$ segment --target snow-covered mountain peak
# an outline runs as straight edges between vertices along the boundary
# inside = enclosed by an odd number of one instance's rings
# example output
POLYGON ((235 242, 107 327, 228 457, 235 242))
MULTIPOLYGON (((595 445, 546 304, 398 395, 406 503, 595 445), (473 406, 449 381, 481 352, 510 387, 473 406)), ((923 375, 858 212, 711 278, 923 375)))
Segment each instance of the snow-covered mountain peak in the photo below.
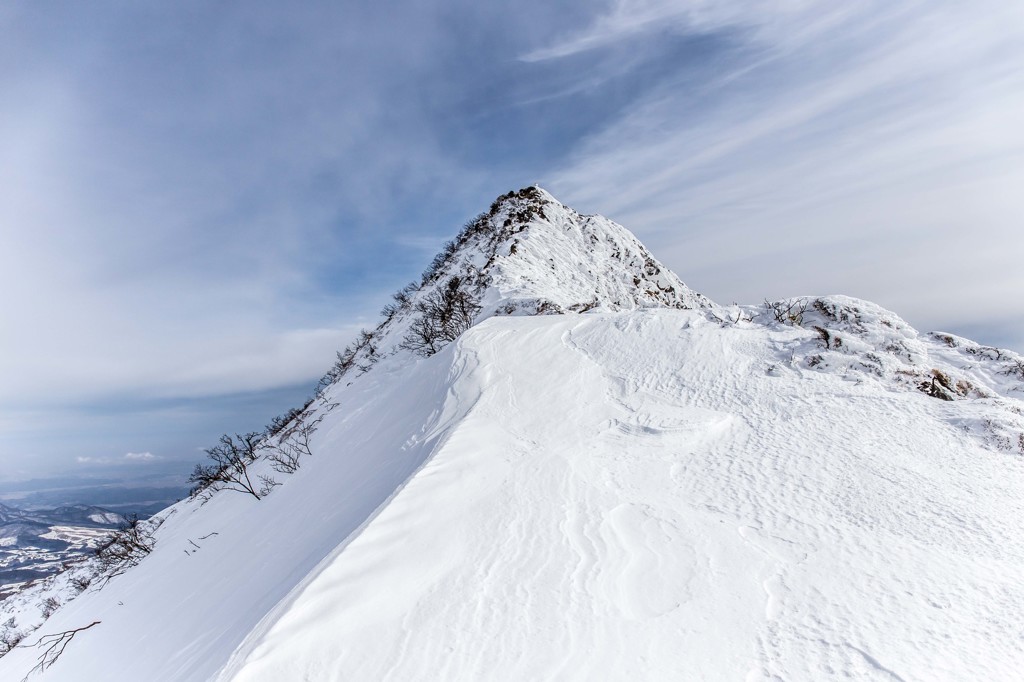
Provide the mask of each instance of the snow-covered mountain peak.
POLYGON ((499 197, 486 214, 480 215, 454 245, 463 252, 451 260, 457 266, 475 265, 475 251, 486 256, 481 269, 488 288, 488 303, 494 303, 496 312, 510 312, 522 307, 529 311, 554 312, 592 310, 616 310, 661 307, 686 309, 706 307, 711 304, 705 297, 691 290, 671 271, 655 259, 639 240, 625 228, 602 216, 581 214, 563 204, 540 187, 529 187, 499 197))
POLYGON ((710 299, 692 290, 658 260, 627 229, 602 216, 580 214, 537 186, 531 186, 499 196, 486 211, 473 218, 435 257, 418 282, 411 283, 394 295, 394 302, 382 310, 383 319, 374 329, 363 331, 355 342, 339 354, 338 361, 321 383, 325 389, 353 370, 363 374, 382 359, 410 352, 430 356, 472 326, 492 316, 563 314, 597 311, 609 312, 650 308, 697 309, 713 307, 710 299))

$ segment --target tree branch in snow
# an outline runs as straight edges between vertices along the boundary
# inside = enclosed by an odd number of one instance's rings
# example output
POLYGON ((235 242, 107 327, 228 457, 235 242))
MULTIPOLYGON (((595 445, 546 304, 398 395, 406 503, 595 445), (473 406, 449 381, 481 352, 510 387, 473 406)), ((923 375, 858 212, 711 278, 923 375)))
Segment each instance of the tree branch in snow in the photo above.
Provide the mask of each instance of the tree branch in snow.
POLYGON ((39 647, 45 647, 43 653, 38 657, 36 665, 27 673, 22 682, 26 680, 35 672, 42 672, 55 663, 63 653, 76 634, 98 625, 101 621, 95 621, 86 626, 51 635, 43 635, 34 646, 39 647))

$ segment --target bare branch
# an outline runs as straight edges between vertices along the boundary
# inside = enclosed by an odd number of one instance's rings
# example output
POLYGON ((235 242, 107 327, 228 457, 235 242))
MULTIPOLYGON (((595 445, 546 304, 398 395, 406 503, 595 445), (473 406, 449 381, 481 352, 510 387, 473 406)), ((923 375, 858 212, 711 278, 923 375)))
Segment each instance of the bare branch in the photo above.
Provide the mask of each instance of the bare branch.
POLYGON ((207 493, 225 489, 250 494, 258 500, 262 498, 250 477, 248 468, 259 458, 259 453, 265 446, 262 434, 254 433, 238 434, 233 437, 226 434, 221 436, 219 444, 205 451, 212 463, 207 465, 197 464, 188 480, 195 485, 191 492, 192 497, 208 497, 207 493))
POLYGON ((481 309, 476 299, 466 290, 465 281, 457 277, 452 277, 447 283, 430 293, 416 304, 415 309, 420 315, 410 326, 409 331, 402 343, 402 347, 423 356, 428 357, 459 337, 462 333, 471 327, 481 309))
POLYGON ((86 626, 51 635, 43 635, 34 646, 39 647, 45 647, 44 652, 37 658, 37 663, 25 676, 22 681, 23 682, 35 672, 43 672, 58 660, 77 633, 82 632, 100 624, 100 621, 95 621, 86 626))

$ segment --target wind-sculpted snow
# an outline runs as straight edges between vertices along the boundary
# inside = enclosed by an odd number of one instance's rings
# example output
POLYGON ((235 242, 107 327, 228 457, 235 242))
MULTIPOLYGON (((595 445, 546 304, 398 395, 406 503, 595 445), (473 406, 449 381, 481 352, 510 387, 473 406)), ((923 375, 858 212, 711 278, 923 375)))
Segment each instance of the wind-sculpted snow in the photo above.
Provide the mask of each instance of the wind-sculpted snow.
POLYGON ((869 302, 844 296, 802 297, 767 304, 765 310, 748 309, 748 316, 768 323, 775 322, 801 330, 779 353, 780 362, 772 366, 771 371, 812 371, 838 374, 851 381, 872 381, 900 391, 916 391, 940 400, 958 403, 945 409, 948 421, 986 443, 990 448, 1024 456, 1024 357, 1011 351, 983 346, 963 338, 940 332, 922 335, 895 314, 869 302))
POLYGON ((369 525, 240 650, 218 679, 248 682, 288 679, 628 680, 633 679, 1012 679, 1024 660, 1017 633, 1024 595, 1018 576, 1024 565, 1020 526, 1024 459, 994 452, 947 422, 948 402, 825 371, 766 372, 776 360, 770 348, 789 345, 794 330, 744 323, 721 329, 700 313, 662 310, 618 315, 490 320, 466 334, 458 349, 478 362, 479 398, 426 465, 369 525))
MULTIPOLYGON (((57 665, 31 677, 46 680, 113 681, 208 680, 251 631, 258 631, 262 619, 287 605, 290 593, 326 559, 340 552, 444 441, 449 430, 473 404, 476 378, 469 376, 476 364, 472 352, 457 355, 447 352, 413 372, 383 371, 337 393, 330 421, 315 434, 315 456, 264 500, 230 493, 217 494, 204 504, 188 499, 154 517, 161 523, 153 552, 133 568, 105 583, 91 586, 46 621, 40 629, 0 660, 0 679, 20 679, 36 662, 40 651, 33 645, 42 635, 67 631, 100 620, 100 624, 76 637, 57 665)), ((253 473, 271 473, 269 462, 261 461, 253 473)))
MULTIPOLYGON (((40 637, 79 630, 56 664, 30 677, 48 682, 425 680, 1010 680, 1024 668, 1020 616, 1024 611, 1024 410, 1022 357, 946 334, 921 335, 889 310, 848 297, 798 298, 757 306, 714 306, 658 264, 628 232, 601 218, 580 216, 535 187, 506 195, 473 222, 385 312, 384 321, 342 354, 316 399, 294 412, 317 426, 296 467, 262 498, 223 491, 175 505, 157 517, 153 551, 132 568, 78 594, 0 662, 0 679, 20 679, 38 662, 40 637), (435 291, 469 295, 475 326, 451 331, 427 352, 403 342, 435 291)), ((257 458, 251 475, 273 473, 272 461, 257 458)), ((293 428, 279 419, 270 440, 293 428)), ((71 573, 53 582, 67 592, 71 573)))

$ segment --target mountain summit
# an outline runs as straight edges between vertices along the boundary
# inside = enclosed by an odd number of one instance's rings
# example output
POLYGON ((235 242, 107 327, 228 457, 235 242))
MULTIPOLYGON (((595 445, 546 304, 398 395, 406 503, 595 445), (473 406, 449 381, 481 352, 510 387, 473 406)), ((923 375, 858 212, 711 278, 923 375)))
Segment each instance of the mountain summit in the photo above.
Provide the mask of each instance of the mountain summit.
POLYGON ((442 251, 425 277, 426 282, 453 276, 468 277, 485 290, 485 303, 499 313, 520 310, 548 312, 599 310, 625 310, 660 307, 685 309, 707 307, 710 301, 691 290, 655 258, 628 230, 602 216, 584 216, 565 206, 540 187, 529 187, 499 197, 486 212, 467 224, 459 236, 442 251))
POLYGON ((630 231, 602 216, 581 215, 538 187, 528 187, 500 196, 488 210, 467 223, 454 240, 448 242, 419 279, 395 294, 393 303, 384 308, 382 321, 375 329, 364 331, 354 344, 339 354, 339 362, 325 379, 324 386, 336 381, 352 367, 364 371, 381 359, 403 348, 429 355, 479 321, 494 315, 537 315, 593 311, 617 311, 649 308, 706 309, 713 305, 706 297, 689 289, 676 275, 655 259, 630 231), (439 318, 447 306, 452 319, 430 319, 431 310, 439 318))
POLYGON ((920 334, 892 311, 845 296, 799 297, 752 306, 718 306, 688 288, 624 229, 603 218, 579 215, 536 187, 504 195, 463 229, 417 282, 397 293, 380 323, 341 352, 310 402, 274 420, 263 433, 224 437, 193 476, 194 494, 146 522, 128 524, 90 560, 0 602, 0 678, 54 681, 509 680, 919 680, 1016 679, 1024 665, 1020 636, 1024 564, 1024 357, 944 333, 920 334))

